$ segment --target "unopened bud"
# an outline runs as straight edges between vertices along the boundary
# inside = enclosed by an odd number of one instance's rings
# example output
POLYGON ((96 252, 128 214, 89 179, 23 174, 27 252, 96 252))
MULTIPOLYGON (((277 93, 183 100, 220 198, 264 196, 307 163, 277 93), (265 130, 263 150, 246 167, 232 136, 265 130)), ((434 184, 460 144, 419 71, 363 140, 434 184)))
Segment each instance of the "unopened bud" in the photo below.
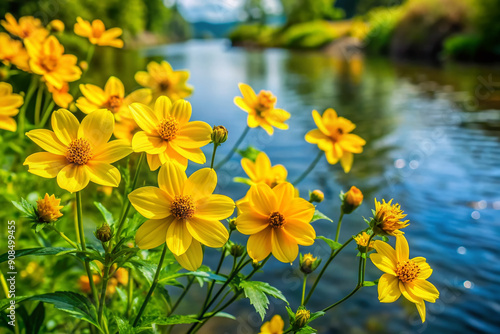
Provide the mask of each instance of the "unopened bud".
POLYGON ((106 223, 104 223, 95 233, 96 238, 102 242, 108 242, 112 237, 112 232, 110 226, 106 223))
POLYGON ((221 126, 215 126, 213 127, 213 131, 211 137, 212 142, 216 145, 219 145, 223 143, 227 140, 228 134, 228 133, 227 129, 223 126, 219 125, 221 126))
POLYGON ((244 250, 244 246, 237 244, 233 244, 230 249, 230 254, 235 257, 239 257, 243 254, 244 250))
POLYGON ((53 20, 49 23, 49 27, 52 32, 60 32, 64 31, 65 27, 64 23, 60 20, 57 19, 53 20))
POLYGON ((310 193, 310 197, 309 202, 313 203, 315 202, 319 203, 323 201, 324 199, 324 194, 322 191, 318 190, 315 190, 310 193))
POLYGON ((306 275, 311 273, 318 267, 321 262, 321 259, 313 256, 311 253, 308 253, 302 256, 302 253, 300 256, 300 270, 306 275))
POLYGON ((348 192, 342 195, 342 210, 344 214, 349 214, 353 212, 356 208, 360 206, 363 200, 363 195, 361 191, 356 187, 352 186, 348 192))
POLYGON ((79 64, 79 66, 84 72, 88 70, 88 63, 85 61, 80 61, 79 64))
POLYGON ((306 325, 310 318, 310 311, 305 308, 302 306, 300 306, 297 311, 295 316, 294 327, 294 328, 299 329, 305 326, 307 326, 306 325))
POLYGON ((232 231, 236 230, 236 218, 233 218, 229 220, 228 223, 230 230, 232 231))

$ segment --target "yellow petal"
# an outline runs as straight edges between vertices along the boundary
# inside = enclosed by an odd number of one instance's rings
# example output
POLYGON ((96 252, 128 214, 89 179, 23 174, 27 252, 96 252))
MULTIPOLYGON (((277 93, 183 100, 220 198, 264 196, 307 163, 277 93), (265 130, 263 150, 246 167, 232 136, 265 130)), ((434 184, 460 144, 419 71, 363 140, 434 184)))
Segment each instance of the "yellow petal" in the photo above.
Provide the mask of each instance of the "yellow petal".
POLYGON ((372 254, 371 253, 370 258, 375 266, 382 271, 389 274, 396 275, 396 264, 393 262, 388 258, 379 254, 372 254))
POLYGON ((343 152, 341 159, 341 165, 343 168, 345 173, 349 173, 351 169, 353 162, 353 154, 350 152, 343 152))
POLYGON ((306 246, 309 246, 313 244, 316 238, 316 233, 313 227, 308 223, 293 221, 287 221, 283 227, 285 231, 289 234, 289 236, 293 237, 298 244, 306 246))
POLYGON ((422 302, 423 300, 422 298, 415 295, 407 289, 407 284, 402 282, 403 281, 399 281, 399 288, 404 297, 410 301, 411 302, 416 304, 422 302))
POLYGON ((336 152, 332 149, 333 150, 325 151, 325 153, 328 163, 333 165, 337 163, 339 159, 339 158, 336 154, 336 152))
POLYGON ((82 121, 78 130, 78 137, 87 139, 93 146, 95 149, 102 145, 108 142, 111 137, 113 133, 114 127, 114 116, 109 110, 105 109, 99 109, 86 116, 82 121))
POLYGON ((36 175, 46 178, 52 178, 56 177, 59 172, 68 164, 68 162, 65 156, 55 154, 46 152, 38 152, 40 153, 35 153, 28 156, 23 164, 29 166, 29 172, 36 175))
POLYGON ((132 113, 132 115, 138 126, 143 130, 150 134, 156 133, 159 121, 152 109, 145 105, 140 103, 132 103, 129 107, 132 113))
POLYGON ((248 113, 254 113, 255 111, 252 107, 247 104, 243 98, 238 96, 233 99, 233 101, 235 104, 237 106, 248 113))
POLYGON ((148 165, 151 171, 155 171, 156 170, 161 166, 161 162, 158 154, 147 154, 147 159, 148 165))
POLYGON ((316 110, 313 110, 312 113, 313 118, 316 125, 321 132, 327 136, 328 136, 332 135, 323 122, 323 120, 319 114, 316 110))
POLYGON ((199 164, 203 164, 206 162, 206 158, 203 152, 200 148, 187 148, 180 146, 184 143, 182 141, 178 143, 177 138, 169 143, 170 147, 176 151, 179 155, 192 161, 199 164))
POLYGON ((148 134, 144 131, 138 131, 134 136, 132 140, 132 147, 135 152, 146 152, 149 154, 158 154, 164 152, 166 149, 166 145, 163 139, 157 135, 148 134))
POLYGON ((387 274, 383 274, 379 280, 378 287, 378 297, 380 302, 385 303, 391 303, 396 301, 400 297, 401 293, 399 286, 399 281, 397 277, 386 273, 387 274))
POLYGON ((247 175, 251 180, 255 182, 257 180, 257 176, 256 172, 255 163, 251 160, 247 158, 243 158, 241 161, 241 165, 243 169, 247 175))
POLYGON ((272 252, 275 257, 280 261, 286 263, 292 263, 296 258, 298 254, 298 246, 297 242, 282 229, 273 229, 273 235, 271 239, 272 245, 272 252))
POLYGON ((89 162, 86 166, 88 172, 90 176, 90 180, 95 183, 101 185, 105 186, 118 187, 119 183, 120 183, 121 177, 119 170, 115 167, 109 164, 110 163, 89 161, 89 162))
POLYGON ((88 184, 90 180, 90 176, 85 165, 68 164, 57 174, 57 182, 60 187, 72 193, 79 191, 85 188, 88 184))
POLYGON ((80 90, 85 97, 89 104, 99 107, 104 105, 108 99, 109 98, 101 88, 97 86, 89 84, 82 84, 79 86, 80 90))
POLYGON ((171 115, 172 103, 170 99, 166 96, 160 96, 156 101, 154 107, 154 112, 159 121, 166 119, 171 115))
POLYGON ((61 109, 54 111, 51 117, 51 124, 55 134, 62 143, 67 146, 74 140, 77 139, 78 133, 78 129, 80 124, 74 114, 65 109, 61 109))
POLYGON ((172 107, 171 114, 180 124, 184 124, 188 122, 190 120, 192 112, 192 107, 191 105, 188 101, 184 100, 179 100, 174 103, 172 107))
POLYGON ((253 89, 248 85, 243 83, 239 83, 239 88, 243 96, 243 98, 247 103, 247 104, 251 106, 255 105, 256 101, 257 101, 257 97, 253 89))
POLYGON ((268 217, 264 217, 252 211, 247 211, 249 212, 244 212, 239 215, 236 220, 236 226, 239 232, 243 234, 250 235, 257 233, 265 229, 269 226, 268 217))
POLYGON ((390 245, 383 241, 377 240, 375 241, 374 242, 374 247, 378 254, 389 259, 394 265, 396 265, 398 261, 396 255, 396 251, 390 245))
POLYGON ((292 221, 298 221, 308 223, 312 220, 315 210, 315 208, 313 204, 299 197, 296 197, 291 200, 284 204, 284 205, 288 204, 288 206, 284 206, 285 208, 283 212, 285 219, 292 221))
POLYGON ((222 247, 227 241, 229 237, 229 233, 225 227, 222 223, 216 220, 202 219, 195 216, 187 219, 186 224, 187 228, 192 236, 201 243, 209 247, 216 248, 222 247))
POLYGON ((108 97, 115 96, 122 98, 125 96, 125 91, 123 83, 117 78, 113 76, 111 76, 106 83, 104 91, 108 97))
POLYGON ((416 304, 417 310, 421 318, 423 324, 425 322, 426 318, 426 308, 425 303, 424 301, 420 301, 422 302, 416 304))
POLYGON ((268 228, 250 236, 247 243, 247 250, 248 254, 253 260, 258 261, 262 261, 271 253, 272 249, 272 244, 271 240, 272 236, 272 228, 268 226, 268 228))
POLYGON ((257 178, 262 179, 269 175, 271 168, 271 162, 268 156, 263 152, 262 152, 257 155, 257 157, 255 163, 255 169, 257 177, 257 178))
POLYGON ((211 140, 212 127, 205 122, 197 121, 187 123, 181 127, 176 136, 175 142, 176 144, 185 148, 198 148, 207 145, 211 140))
POLYGON ((409 258, 409 247, 408 243, 406 239, 403 235, 400 235, 396 237, 396 255, 397 261, 402 262, 400 263, 407 261, 409 258))
POLYGON ((188 230, 186 222, 181 220, 174 220, 170 225, 167 232, 166 238, 166 242, 171 252, 176 255, 181 255, 185 253, 189 247, 193 239, 191 235, 188 230))
POLYGON ((318 129, 312 129, 314 130, 310 130, 305 136, 305 140, 309 143, 313 144, 317 144, 321 142, 322 141, 326 140, 330 137, 327 136, 322 132, 318 129))
POLYGON ((183 268, 187 270, 194 271, 198 269, 201 265, 203 260, 203 251, 200 243, 193 239, 190 246, 186 252, 182 255, 178 256, 174 254, 174 256, 179 263, 183 268))
POLYGON ((159 219, 164 218, 170 215, 170 203, 169 199, 165 193, 161 189, 154 187, 149 186, 147 187, 143 187, 135 190, 128 195, 129 199, 131 203, 138 212, 145 217, 151 219, 159 219))
POLYGON ((57 137, 55 133, 49 130, 43 129, 38 129, 36 130, 32 130, 25 134, 30 138, 30 139, 43 149, 51 153, 61 155, 66 155, 67 148, 57 137))
POLYGON ((250 202, 253 206, 253 210, 264 216, 268 216, 272 213, 278 209, 276 195, 268 185, 261 183, 252 186, 249 191, 248 196, 250 202))
POLYGON ((247 125, 251 128, 255 128, 259 126, 264 120, 256 115, 254 114, 249 114, 247 117, 247 125))
POLYGON ((410 283, 405 283, 405 286, 408 292, 415 296, 419 297, 429 302, 434 303, 439 297, 439 292, 435 286, 431 283, 425 280, 418 279, 410 283))
POLYGON ((3 129, 8 131, 15 132, 17 129, 17 125, 16 121, 12 118, 7 116, 0 116, 0 129, 3 129))
POLYGON ((172 215, 168 217, 163 219, 152 219, 147 221, 140 226, 136 233, 135 239, 137 246, 141 249, 151 249, 163 244, 166 242, 167 231, 170 225, 174 218, 172 215))
POLYGON ((193 173, 187 180, 184 187, 183 191, 183 195, 191 195, 195 202, 202 198, 207 197, 211 195, 215 189, 217 184, 217 176, 214 170, 210 168, 203 168, 193 173))
POLYGON ((186 181, 187 179, 185 171, 181 168, 179 164, 172 162, 168 162, 163 164, 159 172, 158 177, 158 183, 160 188, 173 200, 176 196, 181 195, 186 181))
POLYGON ((195 216, 204 219, 210 219, 221 220, 227 218, 233 214, 235 206, 234 201, 230 198, 223 195, 214 194, 207 197, 200 199, 196 204, 196 211, 195 216))
MULTIPOLYGON (((289 182, 284 182, 274 187, 273 190, 276 196, 278 205, 278 211, 283 213, 289 206, 291 201, 294 199, 295 195, 295 190, 292 184, 288 183, 289 182)), ((286 215, 288 216, 292 216, 293 214, 291 212, 286 215)), ((296 211, 300 212, 301 208, 296 211)))
POLYGON ((113 140, 101 146, 96 150, 92 159, 93 162, 98 162, 113 163, 127 156, 133 152, 133 151, 127 140, 123 139, 113 140))
POLYGON ((433 271, 428 263, 427 263, 425 258, 421 257, 417 257, 412 259, 412 261, 418 265, 420 270, 418 277, 420 279, 428 279, 431 275, 433 271))

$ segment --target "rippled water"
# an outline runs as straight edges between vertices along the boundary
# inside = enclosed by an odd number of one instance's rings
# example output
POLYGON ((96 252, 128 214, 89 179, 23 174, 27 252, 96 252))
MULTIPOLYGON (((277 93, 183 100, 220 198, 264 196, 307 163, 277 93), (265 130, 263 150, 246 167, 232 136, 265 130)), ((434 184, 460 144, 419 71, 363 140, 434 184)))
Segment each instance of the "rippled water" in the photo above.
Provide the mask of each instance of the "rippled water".
MULTIPOLYGON (((497 286, 500 280, 499 244, 500 240, 500 145, 500 83, 500 69, 449 65, 443 68, 393 63, 385 59, 352 59, 348 62, 321 54, 275 50, 252 51, 228 47, 224 41, 192 41, 184 44, 147 49, 145 55, 154 59, 168 59, 175 68, 189 68, 195 92, 191 99, 194 118, 226 126, 233 141, 245 127, 245 114, 232 104, 233 97, 239 94, 237 83, 244 82, 259 90, 268 89, 278 96, 278 106, 291 112, 290 131, 278 131, 271 138, 262 131, 252 131, 247 141, 267 152, 273 163, 286 165, 291 179, 297 177, 315 156, 317 148, 304 141, 304 133, 315 127, 310 112, 331 107, 357 124, 356 132, 368 141, 364 153, 356 156, 352 172, 346 175, 339 166, 329 166, 324 159, 300 185, 301 194, 316 188, 324 190, 327 200, 317 208, 336 220, 339 213, 338 192, 356 184, 364 193, 366 201, 358 211, 345 218, 341 236, 343 240, 365 227, 362 216, 369 217, 374 198, 396 199, 411 219, 411 226, 406 229, 412 256, 425 256, 435 271, 430 280, 442 292, 437 304, 428 304, 428 321, 422 326, 413 305, 399 301, 390 305, 378 303, 376 288, 365 288, 347 302, 314 323, 320 333, 432 333, 473 332, 496 333, 500 332, 500 297, 497 286)), ((351 247, 335 261, 309 305, 315 311, 343 298, 355 285, 357 268, 356 251, 351 247)), ((264 274, 255 275, 256 279, 266 281, 283 290, 294 309, 300 302, 301 274, 290 265, 271 260, 264 274)), ((238 315, 237 321, 213 319, 205 328, 205 333, 257 333, 261 323, 246 300, 240 300, 229 312, 238 315)), ((245 176, 236 156, 219 173, 219 191, 237 198, 244 196, 247 186, 232 183, 229 175, 245 176)), ((335 225, 324 220, 314 224, 319 235, 333 235, 335 225)), ((319 240, 315 246, 302 249, 326 257, 329 252, 319 240)), ((366 279, 377 279, 381 273, 369 262, 366 279)), ((271 300, 270 310, 285 315, 283 303, 271 300)), ((214 264, 219 256, 209 251, 205 259, 208 264, 214 264)), ((231 146, 226 144, 220 151, 219 159, 231 146)), ((192 305, 179 310, 193 313, 192 305)))

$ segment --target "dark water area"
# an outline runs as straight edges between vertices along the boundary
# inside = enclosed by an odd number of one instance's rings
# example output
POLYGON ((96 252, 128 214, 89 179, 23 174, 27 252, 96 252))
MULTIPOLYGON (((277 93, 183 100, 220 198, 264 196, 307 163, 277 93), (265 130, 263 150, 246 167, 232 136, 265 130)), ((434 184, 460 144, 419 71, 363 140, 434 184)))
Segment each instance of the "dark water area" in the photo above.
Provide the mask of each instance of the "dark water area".
MULTIPOLYGON (((411 225, 405 230, 410 246, 410 257, 424 256, 435 271, 429 280, 441 291, 441 298, 434 304, 427 303, 427 323, 421 324, 415 306, 402 298, 393 304, 379 304, 375 287, 364 288, 352 298, 312 324, 321 333, 500 333, 500 296, 497 285, 500 281, 499 243, 500 237, 500 68, 452 64, 439 67, 410 64, 396 64, 387 59, 336 59, 323 54, 272 49, 255 51, 229 47, 225 41, 191 41, 184 44, 170 45, 143 50, 143 55, 154 60, 166 59, 176 68, 189 68, 195 92, 190 99, 193 106, 193 118, 229 128, 229 141, 237 139, 246 126, 246 114, 233 104, 233 97, 239 95, 238 82, 246 82, 257 90, 270 89, 278 98, 277 106, 292 113, 288 131, 277 130, 271 138, 262 130, 251 131, 243 146, 249 143, 268 154, 273 164, 283 164, 288 170, 290 179, 295 179, 316 155, 317 147, 304 141, 304 134, 315 127, 311 114, 312 109, 322 110, 331 107, 358 126, 353 132, 368 140, 364 152, 355 156, 352 171, 346 175, 338 165, 330 166, 323 158, 315 169, 298 187, 305 198, 309 189, 321 189, 327 198, 317 209, 336 220, 339 214, 338 193, 354 184, 363 191, 366 200, 359 209, 344 219, 341 242, 366 227, 362 217, 370 217, 374 198, 398 201, 408 215, 411 225)), ((353 245, 337 257, 308 305, 315 312, 344 297, 356 284, 357 264, 356 251, 353 245)), ((297 259, 292 266, 270 259, 264 273, 257 274, 254 279, 265 281, 282 290, 294 310, 300 304, 301 280, 297 259)), ((257 333, 262 322, 245 298, 226 311, 237 316, 237 321, 219 318, 211 320, 204 328, 203 333, 257 333)), ((239 157, 235 156, 219 173, 219 192, 237 199, 243 197, 248 186, 231 182, 233 176, 245 176, 239 162, 239 157)), ((186 314, 196 312, 206 290, 195 289, 193 300, 178 309, 186 314)), ((334 236, 336 225, 324 220, 313 223, 318 235, 334 236)), ((329 252, 324 243, 318 240, 314 246, 301 248, 301 252, 311 252, 325 258, 329 252)), ((284 303, 271 299, 267 320, 276 313, 286 316, 284 303)), ((368 261, 366 280, 376 280, 382 273, 368 261)), ((207 250, 204 263, 215 266, 219 255, 214 250, 207 250)), ((219 159, 231 148, 230 143, 220 148, 219 159)), ((186 328, 178 327, 172 332, 183 333, 186 328)), ((240 235, 235 239, 245 242, 246 237, 240 235)), ((130 77, 129 87, 135 87, 130 77)))

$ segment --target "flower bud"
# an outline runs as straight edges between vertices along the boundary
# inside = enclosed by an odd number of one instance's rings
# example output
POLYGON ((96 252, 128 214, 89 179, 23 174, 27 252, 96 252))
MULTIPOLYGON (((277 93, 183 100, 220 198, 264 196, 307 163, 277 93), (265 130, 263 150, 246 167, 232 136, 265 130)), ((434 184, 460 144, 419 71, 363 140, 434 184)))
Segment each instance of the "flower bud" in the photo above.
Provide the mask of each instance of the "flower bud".
POLYGON ((55 198, 55 194, 50 196, 46 193, 44 198, 37 201, 36 213, 38 220, 38 222, 43 223, 51 223, 57 221, 63 214, 59 211, 64 207, 59 205, 61 200, 55 198))
POLYGON ((309 202, 313 203, 315 202, 319 203, 323 201, 324 199, 324 193, 321 191, 316 189, 310 193, 310 197, 309 202))
POLYGON ((302 306, 300 306, 297 311, 295 315, 294 328, 299 329, 305 326, 309 320, 310 318, 310 311, 305 308, 302 306))
POLYGON ((368 242, 371 236, 364 231, 363 232, 357 235, 354 239, 356 242, 358 246, 359 251, 363 253, 365 253, 369 252, 373 249, 373 245, 374 241, 372 240, 368 246, 368 242))
POLYGON ((302 272, 307 275, 308 274, 312 273, 319 265, 321 263, 321 259, 313 256, 311 253, 308 253, 304 255, 300 254, 300 262, 299 260, 300 268, 301 272, 302 272))
POLYGON ((60 32, 64 31, 65 27, 64 23, 60 20, 57 19, 53 20, 49 23, 49 27, 52 32, 60 32))
POLYGON ((100 228, 96 230, 95 234, 96 238, 102 242, 106 242, 110 240, 112 236, 112 232, 110 226, 106 223, 104 223, 100 228))
POLYGON ((361 191, 356 187, 352 186, 348 192, 342 195, 342 210, 344 214, 349 214, 353 212, 358 206, 360 206, 363 200, 363 195, 361 191))
POLYGON ((84 72, 88 70, 88 63, 85 61, 80 61, 79 64, 79 66, 84 72))
POLYGON ((230 254, 235 257, 239 257, 243 254, 244 250, 244 246, 243 246, 239 244, 233 244, 230 249, 230 254))
POLYGON ((236 229, 236 218, 233 218, 228 220, 228 224, 231 231, 237 230, 236 229))
POLYGON ((213 127, 213 131, 211 137, 212 142, 216 145, 219 145, 223 143, 227 140, 228 134, 228 133, 227 129, 223 126, 219 125, 221 126, 215 126, 213 127))

